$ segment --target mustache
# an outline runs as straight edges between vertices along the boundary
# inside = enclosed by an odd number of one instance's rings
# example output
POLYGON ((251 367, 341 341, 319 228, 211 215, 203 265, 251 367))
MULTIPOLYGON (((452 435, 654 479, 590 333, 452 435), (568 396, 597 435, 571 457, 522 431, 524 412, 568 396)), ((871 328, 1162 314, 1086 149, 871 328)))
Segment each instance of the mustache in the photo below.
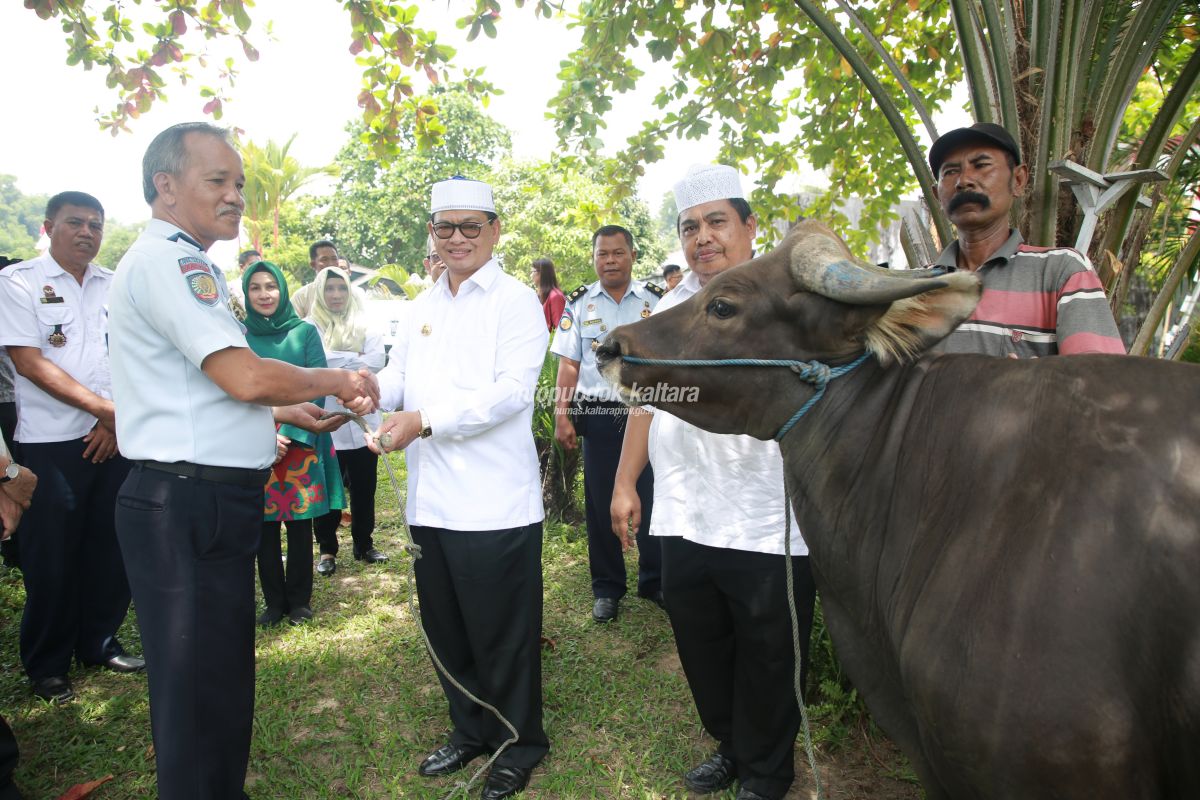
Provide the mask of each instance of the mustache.
POLYGON ((954 196, 951 200, 947 209, 947 213, 952 213, 965 204, 972 203, 979 205, 982 209, 986 209, 990 207, 990 199, 985 195, 977 192, 965 191, 954 196))
POLYGON ((237 214, 239 217, 243 215, 243 211, 241 207, 230 204, 219 207, 218 212, 219 217, 231 212, 237 214))

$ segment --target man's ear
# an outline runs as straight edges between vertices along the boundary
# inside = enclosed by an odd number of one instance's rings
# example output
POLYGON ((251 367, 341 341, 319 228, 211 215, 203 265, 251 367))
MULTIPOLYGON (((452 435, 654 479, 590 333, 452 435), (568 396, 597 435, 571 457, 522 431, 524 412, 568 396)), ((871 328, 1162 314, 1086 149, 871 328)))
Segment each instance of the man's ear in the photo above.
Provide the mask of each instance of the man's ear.
POLYGON ((1029 170, 1027 164, 1020 164, 1015 167, 1013 171, 1013 193, 1015 197, 1022 197, 1028 185, 1029 177, 1029 170))
POLYGON ((163 197, 169 206, 175 204, 174 181, 173 176, 165 172, 157 172, 152 178, 158 196, 163 197))

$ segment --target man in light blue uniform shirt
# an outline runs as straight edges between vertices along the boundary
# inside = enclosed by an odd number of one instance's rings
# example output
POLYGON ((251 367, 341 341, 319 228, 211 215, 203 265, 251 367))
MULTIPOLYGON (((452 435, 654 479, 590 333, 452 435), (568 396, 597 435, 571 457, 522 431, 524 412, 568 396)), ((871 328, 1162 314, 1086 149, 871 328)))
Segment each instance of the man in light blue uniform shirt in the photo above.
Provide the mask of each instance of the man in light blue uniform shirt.
MULTIPOLYGON (((626 571, 620 542, 612 536, 610 510, 615 475, 623 441, 627 409, 614 390, 599 374, 595 364, 595 350, 615 327, 648 318, 663 293, 658 287, 630 278, 636 255, 631 232, 619 225, 606 225, 593 234, 593 262, 599 280, 570 294, 550 350, 559 357, 555 417, 557 441, 566 449, 574 449, 583 437, 585 504, 590 569, 594 600, 592 616, 598 622, 609 622, 617 617, 619 600, 626 594, 626 571)), ((644 511, 637 535, 639 558, 638 595, 661 605, 661 546, 649 533, 653 494, 653 473, 648 465, 636 483, 644 511)))
POLYGON ((321 411, 305 399, 334 394, 358 414, 370 411, 379 395, 372 376, 338 369, 305 369, 257 356, 248 348, 243 329, 233 316, 223 275, 205 253, 216 240, 236 238, 244 205, 242 163, 225 130, 205 123, 182 123, 159 133, 143 158, 143 190, 154 217, 121 261, 110 294, 110 349, 119 449, 135 463, 117 498, 116 526, 136 608, 146 660, 160 800, 226 800, 242 797, 250 744, 254 694, 254 563, 263 516, 263 487, 276 452, 273 418, 318 431, 334 427, 318 421, 321 411))

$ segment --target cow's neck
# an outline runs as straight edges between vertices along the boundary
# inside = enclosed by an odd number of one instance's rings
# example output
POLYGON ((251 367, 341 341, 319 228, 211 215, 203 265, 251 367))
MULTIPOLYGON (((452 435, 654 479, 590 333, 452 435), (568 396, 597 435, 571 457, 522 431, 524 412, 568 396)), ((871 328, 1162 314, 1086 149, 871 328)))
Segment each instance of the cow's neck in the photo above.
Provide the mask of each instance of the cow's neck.
POLYGON ((890 500, 898 479, 895 468, 908 430, 908 423, 929 362, 884 369, 872 358, 856 371, 830 384, 826 395, 781 443, 798 521, 813 558, 813 564, 825 583, 821 590, 851 595, 841 601, 849 607, 870 599, 859 591, 859 583, 881 567, 880 555, 888 545, 890 500))

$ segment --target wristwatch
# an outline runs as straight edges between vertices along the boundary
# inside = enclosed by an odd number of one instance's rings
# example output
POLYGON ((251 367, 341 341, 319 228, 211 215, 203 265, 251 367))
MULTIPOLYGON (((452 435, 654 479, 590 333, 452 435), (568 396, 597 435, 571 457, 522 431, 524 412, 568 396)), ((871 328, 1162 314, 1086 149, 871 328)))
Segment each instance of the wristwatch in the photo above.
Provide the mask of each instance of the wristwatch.
POLYGON ((17 478, 20 473, 20 468, 15 461, 10 461, 4 472, 3 477, 0 477, 0 484, 8 482, 17 478))
POLYGON ((431 437, 432 432, 429 420, 426 414, 423 410, 419 410, 421 425, 421 429, 419 433, 419 438, 425 439, 431 437))

